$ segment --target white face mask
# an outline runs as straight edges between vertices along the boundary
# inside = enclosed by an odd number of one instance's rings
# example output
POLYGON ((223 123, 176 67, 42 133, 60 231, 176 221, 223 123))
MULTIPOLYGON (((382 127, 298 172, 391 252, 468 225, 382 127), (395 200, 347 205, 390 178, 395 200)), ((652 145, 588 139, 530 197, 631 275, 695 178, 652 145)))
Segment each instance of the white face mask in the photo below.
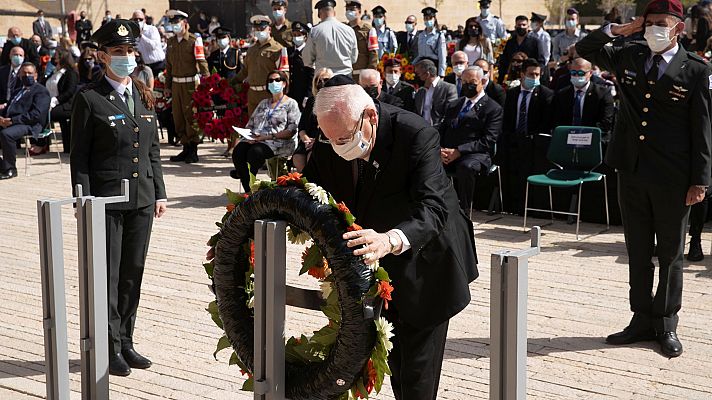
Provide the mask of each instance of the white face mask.
POLYGON ((305 43, 305 37, 303 36, 294 36, 293 39, 293 41, 296 47, 298 47, 305 43))
POLYGON ((138 23, 141 31, 142 30, 143 30, 145 26, 145 22, 143 21, 139 21, 138 23))
POLYGON ((459 76, 463 73, 466 68, 466 65, 464 64, 458 64, 454 66, 453 67, 453 72, 458 76, 459 76))
POLYGON ((481 16, 485 18, 489 16, 490 15, 490 11, 489 8, 482 8, 481 11, 481 16))
MULTIPOLYGON (((351 161, 362 157, 367 154, 371 146, 372 140, 368 141, 364 139, 364 135, 361 127, 354 135, 352 140, 343 144, 337 144, 331 143, 333 149, 339 156, 348 161, 351 161)), ((362 115, 361 124, 362 126, 365 113, 362 115)), ((372 124, 372 132, 375 130, 372 124)), ((373 140, 373 133, 372 138, 373 140)))
POLYGON ((224 38, 222 38, 218 39, 218 44, 221 49, 223 49, 227 48, 230 42, 230 38, 226 37, 224 38))
POLYGON ((266 31, 257 31, 255 34, 256 38, 261 42, 266 42, 270 37, 270 33, 266 31))
POLYGON ((657 26, 654 25, 646 27, 644 36, 647 43, 649 47, 653 53, 660 53, 664 50, 671 44, 672 40, 670 37, 670 33, 673 28, 657 26))
POLYGON ((396 74, 392 73, 390 74, 386 74, 385 77, 386 82, 391 86, 395 86, 399 81, 401 76, 400 74, 396 74))
POLYGON ((535 22, 533 22, 532 21, 531 26, 532 31, 537 31, 539 28, 539 24, 535 22))

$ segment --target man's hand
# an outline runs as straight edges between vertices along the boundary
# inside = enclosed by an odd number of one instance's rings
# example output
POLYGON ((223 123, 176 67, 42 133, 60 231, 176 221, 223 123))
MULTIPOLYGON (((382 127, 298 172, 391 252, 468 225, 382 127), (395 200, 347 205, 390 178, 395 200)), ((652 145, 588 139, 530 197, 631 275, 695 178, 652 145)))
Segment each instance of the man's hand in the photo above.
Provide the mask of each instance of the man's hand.
POLYGON ((167 202, 165 201, 159 201, 155 203, 155 208, 154 215, 156 219, 161 218, 165 213, 167 209, 167 202))
POLYGON ((10 126, 12 123, 11 119, 10 118, 0 117, 0 127, 6 128, 10 126))
POLYGON ((461 153, 456 149, 443 148, 445 149, 441 149, 441 160, 442 158, 444 164, 449 164, 461 157, 461 153))
POLYGON ((704 200, 706 191, 704 186, 691 186, 688 191, 686 197, 686 206, 691 206, 701 202, 704 200))
POLYGON ((343 235, 343 239, 348 240, 347 245, 350 248, 361 246, 365 246, 354 250, 354 256, 364 256, 364 262, 368 265, 372 265, 378 260, 389 254, 390 254, 390 243, 388 235, 384 233, 378 233, 370 229, 348 232, 343 235))
POLYGON ((267 140, 271 138, 270 137, 269 135, 254 135, 253 137, 253 141, 256 142, 262 142, 267 140))
POLYGON ((611 34, 618 36, 623 36, 627 37, 632 35, 643 30, 644 22, 644 18, 638 16, 634 21, 625 24, 611 25, 611 34))

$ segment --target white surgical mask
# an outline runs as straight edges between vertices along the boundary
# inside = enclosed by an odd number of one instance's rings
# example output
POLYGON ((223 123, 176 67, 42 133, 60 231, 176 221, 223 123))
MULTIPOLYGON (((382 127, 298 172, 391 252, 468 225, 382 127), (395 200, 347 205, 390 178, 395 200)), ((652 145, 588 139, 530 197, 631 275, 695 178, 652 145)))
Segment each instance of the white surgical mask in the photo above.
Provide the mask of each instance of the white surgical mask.
POLYGON ((424 23, 425 27, 428 28, 433 28, 435 26, 435 22, 432 18, 431 20, 425 20, 424 23))
POLYGON ((357 17, 357 12, 352 10, 347 10, 345 15, 348 21, 350 22, 356 20, 358 16, 357 17))
POLYGON ((293 41, 296 47, 298 47, 305 43, 305 37, 303 36, 294 36, 293 39, 293 41))
POLYGON ((570 79, 573 86, 577 88, 578 89, 580 89, 587 85, 589 81, 585 76, 579 77, 581 76, 572 76, 570 79))
POLYGON ((481 11, 481 16, 486 18, 487 17, 490 15, 490 11, 489 8, 482 8, 481 11))
POLYGON ((173 32, 176 34, 180 34, 182 31, 182 24, 178 23, 180 24, 174 24, 173 27, 173 32))
POLYGON ((466 68, 466 65, 464 64, 458 64, 454 66, 453 67, 453 72, 458 76, 459 76, 463 73, 466 68))
POLYGON ((406 23, 405 26, 407 32, 409 33, 413 32, 414 28, 414 24, 410 23, 406 23))
POLYGON ((218 39, 218 44, 221 49, 223 49, 227 48, 230 42, 230 38, 226 37, 218 39))
POLYGON ((658 26, 653 25, 646 27, 644 37, 649 47, 653 53, 660 53, 668 47, 672 41, 670 35, 671 28, 658 26))
POLYGON ((567 20, 565 24, 567 28, 571 29, 575 28, 577 24, 575 20, 567 20))
MULTIPOLYGON (((341 157, 348 161, 354 160, 358 158, 362 158, 369 150, 371 146, 371 140, 367 141, 363 136, 363 132, 360 128, 354 135, 352 140, 343 144, 337 144, 331 143, 333 150, 341 157)), ((364 113, 362 114, 361 124, 363 124, 364 113)), ((372 124, 372 132, 375 130, 372 124)), ((372 138, 373 140, 373 133, 372 138)))
POLYGON ((273 10, 273 17, 276 19, 282 18, 284 15, 284 11, 280 10, 273 10))
POLYGON ((399 81, 401 76, 400 74, 396 74, 392 73, 390 74, 386 74, 385 77, 386 82, 391 86, 395 86, 399 81))
POLYGON ((384 23, 384 18, 382 17, 378 17, 373 19, 373 23, 375 27, 381 27, 384 23))
POLYGON ((143 30, 145 25, 145 22, 143 21, 139 21, 138 24, 140 28, 140 30, 143 30))
POLYGON ((255 33, 255 37, 261 42, 266 42, 270 37, 270 33, 266 31, 258 31, 255 33))

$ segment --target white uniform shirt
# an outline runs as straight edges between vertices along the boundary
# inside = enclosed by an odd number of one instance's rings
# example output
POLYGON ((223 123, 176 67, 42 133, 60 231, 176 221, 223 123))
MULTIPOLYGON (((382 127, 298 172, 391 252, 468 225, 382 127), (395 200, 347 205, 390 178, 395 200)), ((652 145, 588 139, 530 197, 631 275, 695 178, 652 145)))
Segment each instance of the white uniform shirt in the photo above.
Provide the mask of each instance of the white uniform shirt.
POLYGON ((165 53, 159 32, 155 26, 149 25, 145 25, 137 42, 136 47, 144 61, 145 64, 151 64, 165 60, 165 53))
POLYGON ((335 17, 331 17, 321 22, 312 29, 308 38, 302 54, 305 66, 313 67, 317 70, 323 68, 330 68, 336 74, 351 75, 353 70, 352 65, 358 60, 358 51, 356 34, 351 26, 341 23, 335 17))

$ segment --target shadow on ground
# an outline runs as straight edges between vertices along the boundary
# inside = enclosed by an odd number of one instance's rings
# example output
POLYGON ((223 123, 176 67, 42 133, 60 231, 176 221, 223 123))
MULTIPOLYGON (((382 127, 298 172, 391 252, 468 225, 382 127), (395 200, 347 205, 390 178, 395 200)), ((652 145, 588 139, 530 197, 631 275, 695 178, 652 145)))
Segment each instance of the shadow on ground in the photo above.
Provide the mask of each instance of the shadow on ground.
MULTIPOLYGON (((34 361, 8 360, 0 360, 0 380, 6 378, 23 377, 38 376, 45 375, 45 367, 44 360, 34 361)), ((69 373, 75 373, 80 372, 81 365, 80 364, 80 360, 70 360, 69 365, 69 373)))

